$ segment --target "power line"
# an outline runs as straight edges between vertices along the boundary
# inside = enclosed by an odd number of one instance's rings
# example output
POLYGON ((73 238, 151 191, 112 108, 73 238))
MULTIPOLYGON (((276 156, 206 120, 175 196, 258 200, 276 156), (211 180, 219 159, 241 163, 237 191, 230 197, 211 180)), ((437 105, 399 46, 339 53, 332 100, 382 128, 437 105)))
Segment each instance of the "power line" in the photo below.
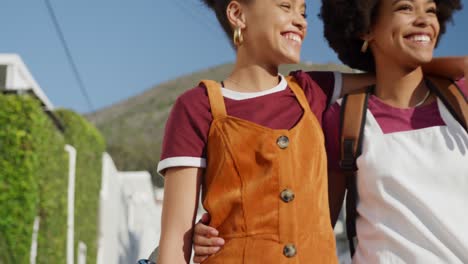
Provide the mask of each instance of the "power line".
POLYGON ((71 67, 79 86, 80 90, 88 105, 89 111, 91 112, 95 111, 91 100, 83 81, 73 58, 63 33, 58 22, 57 18, 51 5, 50 0, 44 0, 50 16, 55 28, 63 47, 67 57, 67 59, 71 67))

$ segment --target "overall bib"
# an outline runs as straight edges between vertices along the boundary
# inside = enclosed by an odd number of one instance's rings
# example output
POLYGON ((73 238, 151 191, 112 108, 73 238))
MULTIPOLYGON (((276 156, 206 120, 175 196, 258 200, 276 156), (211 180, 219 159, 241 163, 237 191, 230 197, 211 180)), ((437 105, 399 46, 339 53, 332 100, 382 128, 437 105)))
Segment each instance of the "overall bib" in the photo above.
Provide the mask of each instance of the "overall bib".
POLYGON ((204 208, 212 215, 210 225, 219 230, 219 235, 227 241, 220 251, 210 257, 203 263, 210 264, 268 264, 272 263, 283 264, 320 264, 337 263, 335 240, 329 214, 327 179, 327 167, 323 133, 320 124, 311 110, 303 91, 295 81, 289 77, 288 84, 303 109, 303 116, 292 129, 271 129, 246 120, 227 115, 219 83, 212 81, 203 81, 208 93, 213 119, 210 129, 207 147, 207 166, 204 177, 202 196, 204 208))
POLYGON ((468 198, 468 137, 462 126, 456 121, 441 101, 437 99, 438 108, 446 126, 434 126, 416 130, 384 134, 371 112, 367 109, 367 119, 365 123, 362 153, 357 160, 358 171, 357 182, 359 198, 357 208, 359 215, 356 223, 358 242, 356 251, 352 263, 367 264, 383 263, 402 264, 432 264, 445 263, 456 264, 468 263, 468 208, 467 204, 468 198))

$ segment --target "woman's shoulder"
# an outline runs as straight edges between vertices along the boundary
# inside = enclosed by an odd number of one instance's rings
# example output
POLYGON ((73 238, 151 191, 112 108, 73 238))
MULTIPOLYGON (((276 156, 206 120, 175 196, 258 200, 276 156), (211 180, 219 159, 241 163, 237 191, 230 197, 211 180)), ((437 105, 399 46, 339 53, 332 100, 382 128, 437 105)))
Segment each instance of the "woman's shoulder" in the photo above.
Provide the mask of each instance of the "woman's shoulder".
POLYGON ((204 85, 199 85, 187 90, 178 96, 174 103, 169 116, 168 123, 172 123, 172 122, 180 124, 181 122, 185 122, 190 124, 190 126, 202 127, 206 127, 212 120, 210 105, 206 88, 204 85))
POLYGON ((202 84, 198 84, 198 85, 187 90, 180 94, 176 99, 173 105, 173 112, 183 112, 190 115, 195 115, 203 113, 209 113, 210 107, 209 100, 206 87, 202 84))
POLYGON ((178 96, 177 101, 181 101, 180 102, 192 104, 193 103, 200 103, 206 101, 208 102, 208 96, 206 88, 202 83, 198 84, 198 85, 187 90, 178 96))

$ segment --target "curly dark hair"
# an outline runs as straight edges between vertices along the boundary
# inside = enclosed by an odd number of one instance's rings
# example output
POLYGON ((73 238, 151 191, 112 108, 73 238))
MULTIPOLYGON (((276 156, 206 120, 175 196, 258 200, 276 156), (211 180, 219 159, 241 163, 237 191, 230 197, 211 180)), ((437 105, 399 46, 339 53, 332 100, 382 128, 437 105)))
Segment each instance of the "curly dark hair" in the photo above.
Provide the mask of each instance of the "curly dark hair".
MULTIPOLYGON (((233 36, 233 30, 227 17, 226 11, 229 4, 229 3, 234 0, 202 0, 208 7, 214 11, 219 22, 222 27, 228 38, 232 40, 233 36)), ((248 2, 251 0, 237 0, 240 2, 248 2)))
MULTIPOLYGON (((360 51, 363 41, 360 37, 369 31, 375 21, 377 14, 380 0, 322 0, 322 6, 320 16, 324 23, 324 34, 329 44, 336 52, 340 60, 344 63, 353 68, 369 72, 375 72, 375 64, 372 52, 361 53, 360 51)), ((437 7, 437 15, 440 26, 440 30, 439 39, 446 29, 446 23, 452 20, 452 16, 455 11, 462 9, 462 5, 461 0, 435 0, 437 7)))

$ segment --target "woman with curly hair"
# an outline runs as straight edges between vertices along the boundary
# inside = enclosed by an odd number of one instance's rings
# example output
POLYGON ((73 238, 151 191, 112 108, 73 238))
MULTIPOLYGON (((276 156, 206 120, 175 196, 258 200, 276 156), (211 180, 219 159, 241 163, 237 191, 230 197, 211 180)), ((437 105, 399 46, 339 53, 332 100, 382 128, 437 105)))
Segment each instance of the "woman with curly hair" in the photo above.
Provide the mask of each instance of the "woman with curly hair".
POLYGON ((278 73, 278 65, 298 62, 302 43, 307 29, 304 0, 247 0, 243 1, 225 0, 206 1, 215 12, 223 28, 233 42, 236 50, 236 62, 233 72, 222 82, 204 81, 178 98, 167 123, 161 160, 157 170, 166 177, 159 256, 158 263, 186 263, 191 253, 193 224, 201 185, 203 205, 211 215, 210 226, 219 230, 218 235, 224 239, 222 250, 207 259, 203 263, 337 263, 334 237, 329 213, 325 146, 321 125, 322 115, 329 103, 341 93, 341 82, 345 92, 370 83, 371 77, 363 75, 359 76, 342 75, 338 73, 314 73, 298 71, 285 78, 278 73))
MULTIPOLYGON (((192 228, 197 209, 199 193, 202 188, 203 207, 212 215, 210 225, 217 228, 225 243, 221 251, 204 262, 209 264, 276 263, 316 263, 333 264, 337 262, 333 230, 330 222, 327 189, 327 175, 326 158, 321 121, 325 107, 341 93, 341 81, 349 87, 349 78, 338 73, 309 73, 298 71, 285 78, 278 73, 278 65, 299 62, 302 42, 306 34, 307 25, 305 0, 211 0, 206 2, 215 12, 222 26, 234 45, 236 52, 236 62, 233 70, 223 82, 204 81, 178 98, 167 121, 161 160, 158 165, 158 171, 165 176, 165 188, 158 264, 189 262, 192 245, 192 228)), ((365 79, 359 83, 369 83, 370 77, 358 76, 365 79)))
MULTIPOLYGON (((357 213, 356 222, 357 246, 352 263, 468 263, 468 211, 465 203, 468 199, 468 133, 431 89, 431 84, 423 73, 421 66, 432 60, 434 49, 446 28, 446 23, 451 20, 453 11, 461 9, 461 0, 323 0, 321 16, 325 25, 325 36, 342 61, 351 67, 376 74, 376 84, 368 90, 367 113, 364 123, 361 153, 356 161, 357 213)), ((329 189, 332 223, 336 221, 344 198, 347 180, 341 164, 341 122, 343 113, 340 100, 325 113, 324 120, 329 168, 329 189)), ((467 111, 466 99, 468 95, 467 87, 463 79, 458 82, 458 86, 464 94, 465 103, 461 105, 467 111)))

